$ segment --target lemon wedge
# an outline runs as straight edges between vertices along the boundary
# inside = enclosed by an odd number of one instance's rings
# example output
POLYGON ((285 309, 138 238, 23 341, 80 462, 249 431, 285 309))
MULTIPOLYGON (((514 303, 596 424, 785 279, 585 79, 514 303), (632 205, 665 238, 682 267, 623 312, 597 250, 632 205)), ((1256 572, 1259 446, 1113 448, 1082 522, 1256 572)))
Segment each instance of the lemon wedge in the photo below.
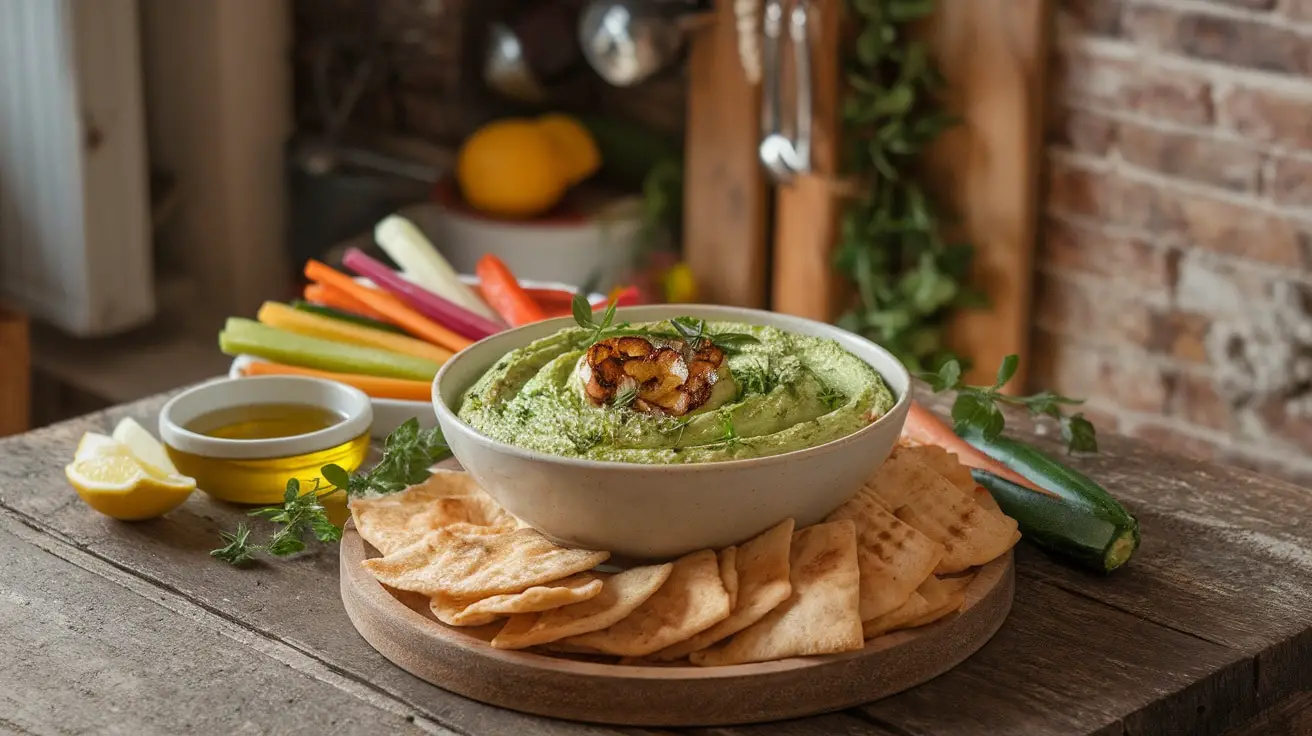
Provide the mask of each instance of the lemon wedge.
MULTIPOLYGON (((158 517, 182 504, 196 487, 194 479, 160 469, 140 458, 130 444, 96 433, 87 433, 79 443, 73 462, 65 468, 66 476, 83 500, 99 512, 120 520, 140 520, 158 517)), ((142 434, 157 445, 157 441, 137 425, 142 434)))
POLYGON ((163 444, 137 422, 131 418, 124 418, 116 426, 112 435, 112 439, 127 446, 135 457, 152 472, 157 475, 178 475, 179 471, 169 457, 163 444))

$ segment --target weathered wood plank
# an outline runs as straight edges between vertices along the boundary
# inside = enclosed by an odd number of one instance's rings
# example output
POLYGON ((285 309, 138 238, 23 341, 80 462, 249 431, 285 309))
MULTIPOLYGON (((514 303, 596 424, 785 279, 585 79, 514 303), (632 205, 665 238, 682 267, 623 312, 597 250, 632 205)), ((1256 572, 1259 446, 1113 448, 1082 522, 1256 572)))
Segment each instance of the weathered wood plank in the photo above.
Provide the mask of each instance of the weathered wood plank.
POLYGON ((351 697, 332 685, 231 640, 151 600, 37 547, 21 538, 36 533, 18 526, 9 515, 0 517, 0 636, 0 731, 47 733, 282 733, 310 731, 346 734, 436 732, 404 717, 351 697))
POLYGON ((1210 724, 1224 715, 1207 712, 1205 722, 1197 706, 1254 709, 1251 694, 1244 694, 1254 675, 1238 654, 1224 647, 1154 625, 1035 580, 1019 578, 1012 614, 993 640, 971 659, 935 680, 900 695, 863 707, 868 714, 912 732, 949 736, 985 733, 993 735, 1039 736, 1097 732, 1121 733, 1120 723, 1160 703, 1168 716, 1129 732, 1137 734, 1192 734, 1217 733, 1210 724), (1192 684, 1207 682, 1199 692, 1186 691, 1192 684))

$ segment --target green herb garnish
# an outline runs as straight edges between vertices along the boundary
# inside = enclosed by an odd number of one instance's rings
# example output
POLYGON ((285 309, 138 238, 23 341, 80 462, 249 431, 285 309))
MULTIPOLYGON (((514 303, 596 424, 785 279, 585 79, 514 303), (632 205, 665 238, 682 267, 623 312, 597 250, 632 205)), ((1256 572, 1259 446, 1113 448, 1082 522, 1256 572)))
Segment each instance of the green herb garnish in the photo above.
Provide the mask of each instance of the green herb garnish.
POLYGON ((1026 408, 1034 416, 1049 416, 1059 420, 1063 441, 1067 444, 1068 452, 1097 452, 1096 432, 1092 424, 1080 412, 1067 416, 1062 407, 1083 404, 1083 399, 1074 399, 1047 391, 1029 396, 1011 396, 1000 392, 1014 375, 1019 365, 1018 355, 1008 355, 999 367, 994 386, 976 386, 962 383, 962 368, 955 359, 945 362, 937 373, 923 373, 919 376, 930 385, 934 392, 956 391, 957 395, 952 408, 954 431, 959 434, 977 432, 990 440, 999 436, 1005 427, 1005 418, 998 404, 1007 404, 1026 408))
POLYGON ((829 385, 824 385, 818 396, 819 400, 828 408, 832 411, 837 409, 843 405, 847 400, 847 396, 841 391, 829 385))
POLYGON ((628 322, 614 324, 616 302, 610 301, 599 322, 594 316, 590 303, 582 294, 575 294, 572 301, 572 310, 575 321, 581 328, 591 331, 586 342, 588 346, 612 337, 633 336, 671 340, 684 340, 696 348, 705 340, 726 352, 737 352, 742 346, 761 342, 754 336, 743 333, 707 333, 705 320, 686 316, 675 317, 669 320, 673 331, 665 331, 646 329, 633 329, 628 322))
POLYGON ((276 525, 275 531, 266 543, 258 544, 250 540, 251 530, 246 522, 240 522, 234 532, 221 531, 220 536, 225 546, 211 551, 211 555, 237 566, 243 566, 254 560, 256 552, 264 552, 280 558, 305 550, 307 534, 324 543, 338 542, 343 530, 329 520, 321 499, 343 491, 349 496, 392 493, 422 482, 429 477, 431 466, 450 454, 439 429, 420 430, 417 419, 410 419, 395 430, 385 441, 382 460, 368 472, 350 474, 338 465, 330 464, 320 469, 323 476, 335 488, 322 494, 318 485, 302 494, 299 479, 290 479, 287 483, 283 504, 252 510, 248 515, 262 518, 276 525))
POLYGON ((637 399, 637 385, 632 385, 617 391, 611 402, 611 406, 618 408, 627 408, 637 399))

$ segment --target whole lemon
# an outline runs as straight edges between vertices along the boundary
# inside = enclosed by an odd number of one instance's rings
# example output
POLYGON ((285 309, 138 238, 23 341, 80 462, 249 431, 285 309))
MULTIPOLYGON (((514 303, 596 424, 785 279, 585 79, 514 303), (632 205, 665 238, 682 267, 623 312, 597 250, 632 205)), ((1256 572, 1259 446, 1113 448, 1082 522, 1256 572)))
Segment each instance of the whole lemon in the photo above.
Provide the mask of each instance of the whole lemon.
POLYGON ((567 115, 557 113, 544 115, 538 118, 537 124, 551 140, 563 162, 565 173, 571 184, 576 184, 595 174, 601 166, 601 155, 596 142, 587 128, 576 119, 567 115))
POLYGON ((560 201, 570 184, 563 161, 550 137, 533 121, 507 119, 487 124, 465 140, 458 155, 456 175, 465 198, 473 206, 488 213, 511 218, 524 218, 536 216, 550 209, 560 201))

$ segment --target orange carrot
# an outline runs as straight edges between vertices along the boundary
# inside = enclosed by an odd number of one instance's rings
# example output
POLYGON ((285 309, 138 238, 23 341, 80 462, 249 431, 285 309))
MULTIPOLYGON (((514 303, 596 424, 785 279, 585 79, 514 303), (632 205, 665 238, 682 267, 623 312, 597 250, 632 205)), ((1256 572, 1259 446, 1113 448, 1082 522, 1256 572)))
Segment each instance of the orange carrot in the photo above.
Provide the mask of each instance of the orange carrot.
POLYGON ((961 463, 967 466, 988 472, 1012 482, 1045 494, 1056 497, 1053 493, 1042 488, 977 449, 955 434, 952 429, 934 414, 913 401, 911 405, 903 430, 904 437, 922 444, 935 445, 956 455, 961 463))
POLYGON ((525 292, 504 262, 488 253, 480 259, 476 266, 476 273, 480 280, 480 289, 486 301, 512 326, 518 326, 546 319, 543 308, 525 292))
POLYGON ((345 293, 321 283, 310 283, 304 289, 303 296, 307 301, 353 313, 361 316, 391 324, 396 324, 385 316, 345 293))
POLYGON ((453 351, 458 351, 472 344, 472 341, 428 319, 418 312, 403 304, 390 295, 383 294, 360 284, 350 277, 316 260, 309 260, 304 271, 306 277, 313 281, 324 284, 349 295, 381 314, 388 320, 416 336, 453 351))
POLYGON ((337 373, 275 363, 251 362, 242 369, 243 375, 250 376, 277 375, 291 375, 317 377, 336 381, 359 389, 369 396, 376 398, 427 402, 431 400, 431 382, 379 377, 358 374, 337 373))

